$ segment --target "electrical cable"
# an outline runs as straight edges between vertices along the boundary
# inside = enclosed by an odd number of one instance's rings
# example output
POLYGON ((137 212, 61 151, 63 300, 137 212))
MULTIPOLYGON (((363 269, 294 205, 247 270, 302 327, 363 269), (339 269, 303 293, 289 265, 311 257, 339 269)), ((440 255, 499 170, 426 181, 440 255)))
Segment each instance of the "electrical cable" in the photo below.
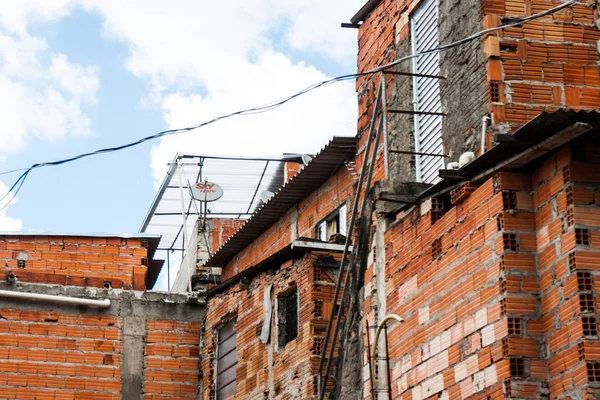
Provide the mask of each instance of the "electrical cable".
MULTIPOLYGON (((490 28, 481 31, 460 40, 442 46, 417 53, 401 57, 389 63, 370 70, 351 74, 342 75, 313 84, 290 96, 265 104, 247 109, 240 110, 219 116, 199 124, 183 128, 166 130, 157 133, 123 145, 105 148, 56 161, 37 163, 28 168, 15 169, 10 171, 1 172, 0 175, 24 170, 23 174, 18 178, 8 191, 0 200, 0 205, 10 193, 18 186, 12 197, 16 197, 22 186, 29 172, 37 168, 60 165, 91 156, 123 150, 143 143, 152 140, 166 136, 195 130, 238 115, 252 115, 270 111, 300 96, 317 89, 338 82, 353 79, 363 76, 371 76, 418 56, 439 52, 446 51, 479 38, 491 32, 524 24, 531 21, 554 13, 579 2, 579 0, 572 0, 558 6, 530 16, 518 19, 490 28)), ((0 208, 1 212, 11 203, 12 199, 0 208)))

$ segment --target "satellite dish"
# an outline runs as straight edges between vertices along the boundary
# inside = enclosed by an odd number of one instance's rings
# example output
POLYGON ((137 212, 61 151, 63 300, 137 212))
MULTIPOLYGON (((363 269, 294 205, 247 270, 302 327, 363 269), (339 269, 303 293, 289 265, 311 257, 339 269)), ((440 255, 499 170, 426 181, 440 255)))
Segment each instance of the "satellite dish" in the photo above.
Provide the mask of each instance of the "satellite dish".
POLYGON ((267 190, 263 190, 265 191, 262 191, 260 197, 261 201, 265 203, 270 200, 270 198, 275 194, 272 192, 267 190))
POLYGON ((223 196, 224 192, 222 188, 218 184, 211 182, 203 182, 197 183, 191 186, 192 197, 196 200, 206 202, 210 202, 215 201, 219 199, 223 196))

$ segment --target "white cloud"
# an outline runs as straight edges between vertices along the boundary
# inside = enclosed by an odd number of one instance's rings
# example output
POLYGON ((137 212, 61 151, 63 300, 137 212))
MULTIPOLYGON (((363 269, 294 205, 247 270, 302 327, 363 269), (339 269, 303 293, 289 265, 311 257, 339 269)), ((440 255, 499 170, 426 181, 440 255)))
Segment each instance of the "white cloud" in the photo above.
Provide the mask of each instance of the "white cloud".
MULTIPOLYGON (((151 89, 147 99, 162 108, 164 121, 172 128, 193 125, 230 112, 280 99, 328 77, 314 66, 298 60, 298 54, 329 62, 329 67, 345 68, 343 72, 355 72, 356 31, 340 29, 340 22, 347 21, 365 0, 298 1, 294 0, 247 0, 233 4, 211 3, 184 0, 166 3, 159 0, 116 2, 89 0, 85 3, 105 17, 104 32, 105 36, 125 42, 130 50, 125 66, 135 75, 148 81, 151 89)), ((237 155, 275 155, 284 152, 316 152, 334 135, 355 135, 356 99, 353 82, 342 82, 314 91, 268 113, 232 118, 198 130, 161 139, 151 150, 151 165, 156 186, 163 179, 166 165, 177 152, 237 155)), ((165 288, 164 275, 157 284, 157 288, 165 288)))
MULTIPOLYGON (((122 41, 130 50, 124 65, 134 75, 147 81, 150 89, 145 98, 146 104, 160 109, 168 127, 181 127, 205 121, 215 116, 279 99, 327 77, 323 71, 310 64, 311 60, 325 60, 328 69, 340 68, 344 72, 355 72, 356 31, 340 28, 339 24, 349 19, 366 0, 248 0, 231 3, 199 2, 195 0, 132 0, 128 1, 106 0, 32 0, 22 1, 12 0, 0 10, 0 91, 10 90, 11 98, 0 96, 0 107, 8 107, 13 116, 9 121, 13 134, 5 137, 0 131, 0 153, 22 148, 29 137, 60 138, 69 135, 91 133, 90 122, 82 110, 82 105, 94 103, 98 85, 97 72, 94 68, 71 64, 64 55, 52 53, 43 39, 29 36, 27 26, 28 20, 61 18, 78 5, 100 15, 104 21, 104 34, 107 39, 122 41), (50 56, 50 65, 42 65, 39 60, 42 53, 50 56), (309 59, 301 62, 299 54, 309 59), (22 115, 34 115, 25 120, 22 115)), ((152 148, 151 167, 156 181, 163 179, 164 165, 179 151, 241 155, 273 155, 284 152, 316 152, 332 135, 355 135, 356 101, 353 82, 341 82, 312 92, 268 113, 233 118, 190 133, 164 138, 152 148)))
MULTIPOLYGON (((147 79, 152 88, 151 97, 163 110, 163 116, 169 127, 181 127, 205 121, 215 116, 279 99, 328 77, 315 67, 300 61, 293 61, 290 51, 301 50, 304 55, 318 55, 353 71, 355 63, 356 31, 340 29, 340 22, 347 21, 365 0, 343 1, 248 0, 231 5, 183 0, 167 4, 160 0, 117 2, 89 0, 85 3, 104 16, 104 33, 108 37, 125 42, 131 50, 125 66, 136 76, 147 79)), ((275 111, 253 116, 237 117, 190 133, 164 138, 152 149, 152 168, 156 181, 163 179, 165 163, 171 160, 177 151, 245 155, 274 154, 299 151, 315 152, 333 135, 355 135, 356 105, 353 83, 346 82, 332 85, 296 99, 275 111)))
MULTIPOLYGON (((152 151, 152 165, 157 182, 164 177, 164 166, 178 151, 194 153, 235 155, 276 155, 285 152, 316 152, 334 135, 355 135, 356 105, 354 99, 353 85, 349 83, 338 83, 306 94, 270 112, 247 116, 237 116, 197 130, 165 138, 152 151)), ((220 90, 209 91, 209 96, 177 94, 167 95, 163 103, 164 118, 170 127, 188 126, 234 110, 264 103, 295 92, 315 82, 324 80, 326 76, 314 68, 294 64, 282 54, 269 52, 263 54, 255 65, 247 65, 244 73, 231 78, 227 84, 219 82, 220 90)))
MULTIPOLYGON (((7 198, 0 201, 0 209, 3 209, 0 213, 0 231, 20 231, 22 228, 22 220, 11 217, 7 215, 7 211, 10 206, 4 209, 3 208, 9 203, 14 204, 17 200, 17 198, 13 198, 9 195, 7 198)), ((4 197, 8 191, 8 189, 4 183, 0 181, 0 200, 4 197)))
POLYGON ((3 122, 0 131, 0 159, 12 152, 20 151, 28 140, 34 139, 55 140, 63 139, 69 136, 85 136, 91 134, 91 121, 82 110, 83 106, 95 104, 99 81, 95 67, 71 64, 66 55, 51 52, 43 38, 33 37, 27 34, 6 34, 0 24, 0 107, 3 111, 3 122), (52 61, 45 63, 41 61, 49 56, 52 61))

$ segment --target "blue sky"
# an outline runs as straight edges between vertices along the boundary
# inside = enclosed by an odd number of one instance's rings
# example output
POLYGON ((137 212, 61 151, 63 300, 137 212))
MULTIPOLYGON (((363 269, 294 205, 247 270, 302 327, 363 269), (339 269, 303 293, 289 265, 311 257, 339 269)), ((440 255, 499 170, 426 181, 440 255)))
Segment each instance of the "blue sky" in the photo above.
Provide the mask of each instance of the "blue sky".
MULTIPOLYGON (((0 172, 129 142, 161 130, 195 124, 224 113, 278 99, 324 78, 355 71, 356 31, 339 28, 362 5, 363 1, 292 1, 250 0, 225 9, 214 2, 179 1, 166 3, 159 1, 108 2, 92 0, 51 0, 40 4, 33 1, 8 1, 0 11, 0 109, 6 110, 4 127, 0 126, 0 172)), ((37 169, 30 174, 16 200, 0 215, 0 230, 83 233, 90 232, 125 233, 137 232, 169 162, 177 151, 215 154, 260 156, 294 152, 315 152, 333 135, 355 134, 356 103, 352 81, 316 91, 271 113, 227 121, 202 130, 163 139, 120 152, 97 156, 56 167, 37 169)), ((19 174, 0 175, 0 193, 12 184, 19 174)))

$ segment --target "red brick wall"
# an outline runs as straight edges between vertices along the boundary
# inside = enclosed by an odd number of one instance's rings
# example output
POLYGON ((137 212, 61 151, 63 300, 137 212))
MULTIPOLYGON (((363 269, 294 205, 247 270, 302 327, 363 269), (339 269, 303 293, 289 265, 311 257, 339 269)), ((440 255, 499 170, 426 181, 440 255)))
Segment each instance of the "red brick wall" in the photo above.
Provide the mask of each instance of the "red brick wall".
MULTIPOLYGON (((211 219, 209 223, 212 224, 210 235, 211 235, 211 247, 210 251, 214 254, 241 226, 243 226, 246 220, 240 219, 233 219, 215 218, 211 219)), ((202 242, 202 239, 199 240, 202 242)))
MULTIPOLYGON (((391 327, 389 334, 393 398, 427 397, 440 392, 450 398, 466 398, 472 395, 500 398, 518 397, 539 398, 550 388, 550 398, 578 398, 594 391, 590 386, 596 379, 598 323, 596 292, 596 272, 600 270, 600 241, 596 240, 600 208, 596 203, 597 165, 597 145, 572 148, 567 146, 550 157, 532 174, 500 173, 473 191, 465 190, 462 198, 455 197, 455 205, 438 220, 431 210, 422 216, 419 208, 402 215, 385 233, 387 313, 397 313, 405 318, 405 323, 391 327)), ((377 309, 370 295, 365 303, 365 312, 371 326, 377 309)), ((371 280, 373 271, 366 274, 371 280)))
POLYGON ((195 323, 161 320, 148 320, 147 325, 147 332, 145 356, 145 372, 144 399, 157 400, 174 399, 172 400, 195 399, 198 388, 198 363, 200 336, 200 323, 195 323))
MULTIPOLYGON (((489 109, 493 116, 495 124, 507 122, 514 128, 530 120, 543 111, 552 111, 560 107, 566 107, 578 109, 592 109, 600 107, 600 73, 597 67, 598 55, 596 43, 600 38, 600 32, 594 24, 597 17, 597 11, 591 2, 584 1, 547 17, 528 23, 521 27, 507 28, 486 39, 483 47, 490 58, 487 64, 487 79, 490 85, 495 84, 499 89, 499 99, 490 102, 489 109)), ((559 4, 540 0, 509 0, 497 1, 483 0, 484 28, 498 25, 503 17, 518 18, 542 12, 559 4)))
MULTIPOLYGON (((489 113, 493 121, 487 132, 511 132, 544 111, 553 111, 559 108, 590 109, 600 108, 600 78, 597 42, 600 38, 600 32, 594 23, 598 16, 593 1, 586 1, 551 15, 528 23, 521 27, 508 28, 488 35, 481 40, 441 54, 441 73, 450 79, 440 81, 442 103, 447 114, 443 121, 443 143, 446 154, 455 162, 463 151, 479 152, 480 146, 481 119, 489 113)), ((421 4, 420 0, 402 1, 382 0, 366 18, 358 31, 358 72, 364 72, 386 64, 410 52, 410 14, 421 4)), ((449 0, 440 0, 440 44, 448 44, 483 29, 496 26, 503 21, 532 15, 556 7, 559 3, 542 0, 485 0, 469 6, 477 14, 476 21, 463 5, 449 0)), ((359 153, 366 143, 370 120, 380 80, 380 74, 358 77, 356 84, 359 108, 358 125, 359 153)), ((414 144, 412 116, 389 114, 389 147, 407 151, 414 150, 414 144)), ((412 81, 407 77, 387 75, 387 100, 389 108, 412 109, 412 81)), ((392 181, 414 180, 414 162, 414 157, 404 154, 389 154, 392 181)), ((410 61, 395 68, 399 71, 411 72, 410 61)), ((383 176, 380 163, 375 177, 383 176)), ((486 140, 488 148, 491 144, 491 135, 487 134, 486 140)))
POLYGON ((120 319, 115 317, 70 315, 51 312, 39 312, 9 309, 0 309, 0 390, 2 398, 31 399, 120 399, 121 384, 120 379, 121 346, 122 332, 120 319))
POLYGON ((322 340, 324 336, 328 317, 331 312, 334 284, 322 268, 336 266, 339 262, 339 255, 334 259, 330 255, 315 252, 307 255, 301 260, 285 262, 278 271, 263 273, 255 277, 247 288, 237 285, 209 300, 205 317, 206 328, 202 358, 203 390, 202 398, 208 400, 214 398, 214 386, 215 370, 214 361, 216 345, 216 331, 220 325, 235 316, 237 320, 236 334, 238 359, 237 372, 237 391, 236 398, 261 398, 269 389, 269 374, 273 380, 274 399, 297 398, 316 398, 316 375, 322 340), (288 290, 295 285, 299 299, 299 336, 281 349, 278 344, 277 305, 277 296, 288 290), (271 338, 269 344, 264 344, 259 340, 264 319, 263 303, 264 293, 269 283, 273 283, 272 299, 274 308, 271 329, 271 338), (269 346, 273 347, 272 369, 269 368, 268 356, 269 346))
POLYGON ((104 282, 110 282, 113 288, 144 290, 148 263, 148 249, 142 245, 142 239, 103 237, 55 236, 8 236, 0 236, 0 264, 3 274, 14 273, 21 282, 42 283, 76 286, 103 287, 104 282), (19 268, 17 258, 21 253, 26 254, 27 258, 24 268, 19 268))
POLYGON ((301 170, 302 166, 302 164, 294 162, 286 162, 285 164, 284 177, 284 181, 286 182, 290 180, 293 177, 301 170))
POLYGON ((291 243, 292 239, 292 226, 295 216, 294 211, 297 211, 297 229, 298 237, 305 237, 314 238, 316 234, 316 227, 318 223, 343 204, 347 205, 347 217, 350 218, 351 203, 356 180, 356 175, 350 172, 347 167, 343 166, 318 189, 311 193, 295 207, 290 210, 276 223, 256 239, 223 268, 223 279, 227 279, 239 272, 250 267, 267 258, 291 243))

